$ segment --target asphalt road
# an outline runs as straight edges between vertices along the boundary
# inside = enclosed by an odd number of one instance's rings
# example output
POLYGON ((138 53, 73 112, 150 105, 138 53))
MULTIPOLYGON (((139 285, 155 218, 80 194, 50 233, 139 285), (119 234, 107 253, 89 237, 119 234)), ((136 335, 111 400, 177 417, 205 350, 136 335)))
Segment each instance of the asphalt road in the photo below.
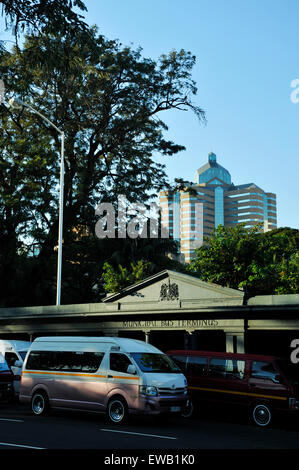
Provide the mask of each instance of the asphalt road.
POLYGON ((209 412, 188 420, 174 416, 168 419, 156 420, 150 417, 135 417, 127 424, 120 426, 109 424, 102 415, 68 411, 51 411, 49 415, 38 417, 32 415, 30 409, 19 403, 9 404, 1 402, 0 407, 0 449, 105 449, 109 450, 134 449, 170 449, 174 450, 197 449, 299 449, 299 421, 290 423, 280 422, 270 428, 263 429, 248 424, 246 417, 240 414, 235 416, 214 414, 214 416, 209 412))

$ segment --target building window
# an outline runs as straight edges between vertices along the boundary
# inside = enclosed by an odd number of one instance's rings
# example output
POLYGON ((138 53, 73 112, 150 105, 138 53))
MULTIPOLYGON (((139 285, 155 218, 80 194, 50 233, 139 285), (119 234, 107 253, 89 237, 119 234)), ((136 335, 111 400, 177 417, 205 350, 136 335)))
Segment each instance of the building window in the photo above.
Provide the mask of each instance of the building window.
POLYGON ((216 228, 219 224, 224 225, 224 209, 223 192, 223 188, 219 187, 218 186, 215 190, 215 226, 216 228))

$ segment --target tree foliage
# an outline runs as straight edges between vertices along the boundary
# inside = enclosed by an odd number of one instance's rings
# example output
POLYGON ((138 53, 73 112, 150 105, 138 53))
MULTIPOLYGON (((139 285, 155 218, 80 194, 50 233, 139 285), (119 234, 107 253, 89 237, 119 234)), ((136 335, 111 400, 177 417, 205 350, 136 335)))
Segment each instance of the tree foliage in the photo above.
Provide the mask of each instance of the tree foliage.
POLYGON ((46 34, 59 32, 63 34, 71 27, 86 29, 87 25, 83 21, 83 16, 75 12, 73 9, 75 7, 79 10, 86 11, 85 3, 81 0, 5 0, 1 0, 2 8, 2 16, 5 15, 6 26, 13 28, 16 39, 20 33, 38 31, 42 31, 46 34))
MULTIPOLYGON (((116 203, 118 194, 125 195, 129 202, 147 201, 160 190, 169 186, 163 165, 156 162, 154 154, 170 156, 184 149, 182 145, 177 144, 166 138, 167 125, 161 117, 166 110, 192 110, 200 120, 204 119, 204 111, 192 101, 197 92, 191 73, 196 59, 189 51, 173 51, 156 61, 142 57, 142 51, 124 47, 117 41, 111 41, 98 34, 96 28, 80 29, 69 28, 62 34, 35 33, 27 36, 22 50, 1 51, 0 74, 6 85, 7 100, 12 96, 18 97, 40 111, 65 133, 64 243, 63 286, 63 301, 91 299, 95 283, 94 274, 113 253, 109 249, 103 252, 104 243, 94 238, 95 209, 101 201, 116 203), (72 298, 72 284, 80 284, 81 298, 77 289, 72 298), (77 237, 80 226, 89 236, 77 237)), ((52 303, 55 297, 56 253, 58 222, 58 195, 60 139, 55 130, 26 108, 12 110, 4 103, 0 108, 2 124, 0 132, 0 206, 1 240, 0 255, 2 283, 7 296, 3 303, 16 304, 16 268, 20 255, 33 257, 32 263, 28 263, 23 290, 22 303, 52 303)), ((109 241, 109 246, 113 247, 114 241, 109 241)), ((129 264, 134 259, 126 259, 129 264)))
POLYGON ((126 287, 142 280, 149 276, 153 271, 153 267, 152 263, 144 260, 140 260, 136 263, 131 263, 129 269, 119 264, 116 270, 113 266, 107 262, 103 264, 103 273, 102 277, 104 282, 104 287, 106 291, 111 293, 115 292, 119 292, 126 287))
POLYGON ((213 282, 227 287, 244 289, 247 295, 295 293, 299 293, 299 261, 298 257, 299 247, 299 231, 291 228, 282 228, 263 233, 258 225, 250 229, 246 229, 243 223, 233 227, 225 227, 220 225, 215 231, 212 237, 205 240, 205 244, 196 251, 196 256, 187 268, 191 272, 201 277, 203 281, 213 282))

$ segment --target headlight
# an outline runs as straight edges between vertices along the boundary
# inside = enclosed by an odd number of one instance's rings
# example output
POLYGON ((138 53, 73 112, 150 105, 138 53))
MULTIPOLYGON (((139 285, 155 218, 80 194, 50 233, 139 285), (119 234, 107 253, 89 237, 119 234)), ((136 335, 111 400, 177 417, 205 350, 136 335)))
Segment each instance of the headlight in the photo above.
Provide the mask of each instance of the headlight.
POLYGON ((156 396, 158 395, 158 391, 156 387, 152 386, 139 386, 139 393, 143 395, 152 396, 156 396))

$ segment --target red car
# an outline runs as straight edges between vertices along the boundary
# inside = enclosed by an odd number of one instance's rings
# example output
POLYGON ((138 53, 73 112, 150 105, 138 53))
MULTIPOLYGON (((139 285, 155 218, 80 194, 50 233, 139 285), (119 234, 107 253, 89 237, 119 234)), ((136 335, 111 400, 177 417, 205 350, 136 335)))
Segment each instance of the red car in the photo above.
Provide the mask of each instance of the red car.
POLYGON ((13 395, 13 374, 8 365, 3 355, 0 352, 0 400, 12 399, 13 395))
POLYGON ((187 379, 190 400, 188 406, 183 412, 186 417, 191 416, 194 407, 210 404, 214 407, 219 406, 223 408, 240 406, 248 409, 252 420, 257 426, 267 426, 271 421, 274 414, 296 414, 299 410, 299 366, 290 362, 273 356, 204 351, 173 350, 166 352, 181 369, 187 379))

